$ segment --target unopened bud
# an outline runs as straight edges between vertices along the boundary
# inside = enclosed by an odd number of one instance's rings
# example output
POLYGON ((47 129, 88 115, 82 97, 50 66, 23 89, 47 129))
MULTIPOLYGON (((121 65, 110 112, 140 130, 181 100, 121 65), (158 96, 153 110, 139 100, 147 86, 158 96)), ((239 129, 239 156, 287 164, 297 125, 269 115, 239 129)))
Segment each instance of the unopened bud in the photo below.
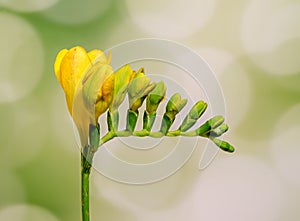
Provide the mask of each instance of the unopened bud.
POLYGON ((183 121, 182 124, 179 129, 180 130, 183 132, 186 131, 192 127, 202 115, 205 111, 207 107, 207 103, 206 103, 203 101, 198 101, 192 108, 188 114, 183 121))
POLYGON ((229 152, 231 153, 235 151, 235 148, 230 144, 228 142, 213 138, 214 139, 210 139, 219 147, 224 151, 229 152))
POLYGON ((208 133, 208 136, 213 137, 218 137, 225 133, 227 131, 228 131, 229 128, 227 124, 221 124, 220 126, 212 130, 208 133))
POLYGON ((149 84, 151 79, 144 75, 144 70, 142 67, 135 76, 130 85, 128 89, 129 106, 130 110, 135 111, 139 108, 140 108, 144 100, 151 90, 153 90, 155 86, 155 83, 149 84))
POLYGON ((208 104, 203 101, 198 101, 192 108, 190 112, 189 113, 190 118, 192 119, 196 119, 196 120, 200 118, 206 109, 208 104))
POLYGON ((212 129, 214 129, 221 125, 224 121, 224 118, 221 116, 216 116, 207 121, 196 130, 196 133, 200 136, 207 136, 207 133, 212 129))
POLYGON ((129 65, 126 65, 121 68, 115 73, 114 88, 113 100, 110 107, 110 111, 112 108, 113 110, 118 109, 119 106, 123 101, 127 92, 127 90, 132 80, 136 73, 133 71, 132 70, 129 65))
POLYGON ((168 102, 166 108, 166 113, 173 121, 174 119, 176 114, 178 114, 183 108, 186 104, 187 103, 187 99, 181 99, 181 97, 179 93, 177 93, 173 95, 168 102))
POLYGON ((166 87, 163 81, 162 81, 157 84, 156 85, 154 89, 148 94, 146 102, 146 108, 147 112, 151 114, 151 113, 155 113, 160 103, 164 99, 166 92, 166 87))

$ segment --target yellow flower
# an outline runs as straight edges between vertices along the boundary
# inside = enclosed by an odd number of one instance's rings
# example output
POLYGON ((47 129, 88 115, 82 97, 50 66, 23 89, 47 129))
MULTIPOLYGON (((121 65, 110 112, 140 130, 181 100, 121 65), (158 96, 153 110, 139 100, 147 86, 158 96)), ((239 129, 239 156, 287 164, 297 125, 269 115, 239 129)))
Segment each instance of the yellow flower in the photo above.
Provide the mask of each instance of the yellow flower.
POLYGON ((98 117, 105 112, 112 101, 114 88, 114 77, 113 70, 109 64, 110 62, 110 54, 107 58, 101 50, 93 50, 87 53, 84 48, 77 46, 69 50, 65 49, 61 50, 58 54, 55 61, 54 68, 56 76, 62 87, 65 93, 68 109, 77 127, 82 142, 87 142, 88 138, 88 129, 90 124, 96 125, 98 117))

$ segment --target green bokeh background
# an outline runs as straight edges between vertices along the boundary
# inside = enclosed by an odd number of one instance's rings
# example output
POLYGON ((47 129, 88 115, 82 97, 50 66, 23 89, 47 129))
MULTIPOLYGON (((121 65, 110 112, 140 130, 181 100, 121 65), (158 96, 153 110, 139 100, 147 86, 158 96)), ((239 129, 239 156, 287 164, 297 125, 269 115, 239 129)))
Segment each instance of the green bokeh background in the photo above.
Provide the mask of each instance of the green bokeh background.
POLYGON ((0 82, 0 141, 0 221, 16 220, 20 210, 19 205, 33 209, 28 217, 20 220, 43 220, 35 214, 41 214, 44 220, 80 221, 79 175, 80 170, 78 149, 74 137, 72 125, 65 103, 63 93, 53 73, 53 62, 59 49, 82 45, 88 50, 96 48, 106 49, 125 41, 146 37, 166 38, 187 45, 206 59, 216 74, 224 93, 227 107, 228 123, 233 126, 226 138, 236 146, 237 152, 232 156, 220 152, 212 165, 203 172, 196 169, 201 151, 201 143, 189 161, 179 172, 167 179, 151 185, 133 186, 114 182, 95 172, 92 177, 92 220, 185 220, 200 220, 218 220, 222 219, 239 220, 273 220, 300 220, 298 207, 300 196, 299 160, 300 150, 298 139, 300 132, 299 120, 300 102, 300 58, 299 54, 300 12, 300 2, 293 0, 280 1, 230 0, 200 1, 192 0, 155 2, 127 0, 89 0, 85 1, 57 0, 2 0, 0 4, 0 82), (213 188, 222 189, 223 181, 225 188, 233 184, 233 189, 225 189, 208 196, 207 205, 196 191, 199 187, 210 193, 214 193, 213 188), (213 213, 201 216, 203 208, 213 213), (226 213, 222 210, 218 213, 219 208, 230 208, 226 213), (228 164, 229 169, 221 167, 228 164), (219 205, 213 201, 225 203, 219 205))

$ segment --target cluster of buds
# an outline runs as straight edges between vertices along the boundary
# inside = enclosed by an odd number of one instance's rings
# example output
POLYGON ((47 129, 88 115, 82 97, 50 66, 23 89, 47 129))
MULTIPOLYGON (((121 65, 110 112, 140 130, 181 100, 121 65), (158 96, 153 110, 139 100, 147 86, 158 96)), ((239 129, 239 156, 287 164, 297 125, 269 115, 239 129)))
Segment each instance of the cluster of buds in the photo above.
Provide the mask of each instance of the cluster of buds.
POLYGON ((222 149, 229 152, 233 152, 234 148, 226 142, 216 139, 228 130, 228 125, 224 124, 224 118, 221 116, 216 116, 212 118, 193 131, 187 131, 194 126, 201 117, 207 108, 207 104, 203 101, 198 101, 191 109, 177 130, 171 131, 171 127, 176 118, 176 115, 184 108, 187 103, 187 99, 182 99, 179 93, 174 94, 167 103, 159 131, 151 131, 156 118, 156 113, 159 106, 165 99, 166 95, 166 86, 163 81, 156 83, 151 83, 150 78, 146 76, 143 67, 136 72, 129 65, 125 65, 115 72, 109 64, 111 56, 106 56, 101 50, 95 50, 87 52, 81 47, 76 47, 69 50, 63 49, 57 56, 55 64, 55 73, 65 93, 69 111, 78 129, 82 143, 85 145, 91 143, 97 147, 101 144, 111 139, 116 136, 150 136, 154 137, 171 136, 200 136, 208 138, 222 149), (125 98, 128 94, 129 107, 127 113, 126 129, 119 131, 119 107, 125 98), (100 139, 100 126, 98 123, 99 116, 107 111, 107 118, 108 134, 100 139), (140 114, 139 110, 146 99, 146 108, 143 114, 143 129, 140 131, 135 131, 136 123, 140 114))

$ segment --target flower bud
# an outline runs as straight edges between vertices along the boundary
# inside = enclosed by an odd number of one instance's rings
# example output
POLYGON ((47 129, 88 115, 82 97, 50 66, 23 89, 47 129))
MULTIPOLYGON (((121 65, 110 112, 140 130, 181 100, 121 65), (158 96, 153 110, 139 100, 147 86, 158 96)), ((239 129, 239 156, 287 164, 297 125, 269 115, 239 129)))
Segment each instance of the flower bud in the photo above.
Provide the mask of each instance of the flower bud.
POLYGON ((198 101, 192 108, 188 114, 183 121, 181 126, 180 126, 179 130, 183 132, 186 131, 192 127, 202 115, 205 111, 207 107, 207 103, 206 103, 203 101, 198 101))
POLYGON ((213 138, 214 139, 210 139, 219 147, 224 151, 229 152, 231 153, 235 151, 235 149, 232 145, 231 146, 228 142, 213 138))
POLYGON ((146 102, 146 108, 147 112, 151 114, 156 112, 157 109, 160 103, 161 102, 162 102, 165 97, 166 91, 166 87, 163 81, 162 81, 157 84, 156 85, 154 89, 148 94, 146 102))
POLYGON ((144 100, 151 90, 155 87, 155 83, 150 84, 150 78, 146 77, 144 73, 144 69, 142 67, 135 76, 130 85, 128 89, 129 106, 130 110, 135 111, 141 106, 144 100))
POLYGON ((200 136, 206 136, 208 132, 212 129, 214 129, 221 125, 224 121, 224 118, 221 116, 216 116, 212 118, 207 121, 196 130, 196 133, 200 136))
POLYGON ((110 106, 110 110, 117 110, 120 105, 123 101, 127 92, 129 86, 136 73, 131 69, 129 65, 126 65, 122 67, 113 75, 115 75, 114 80, 114 87, 113 100, 110 106))
POLYGON ((208 104, 203 101, 198 101, 192 108, 190 112, 189 111, 189 115, 191 119, 195 119, 196 120, 200 118, 206 109, 208 104))
POLYGON ((100 115, 106 111, 111 102, 112 98, 113 88, 114 84, 113 83, 114 77, 112 68, 108 65, 104 65, 100 63, 98 63, 90 67, 86 74, 87 79, 83 79, 83 93, 85 104, 90 113, 95 112, 95 119, 97 119, 100 115), (99 88, 99 85, 103 86, 99 88))
POLYGON ((225 133, 227 131, 228 131, 229 128, 227 124, 221 124, 220 126, 210 131, 208 134, 209 137, 218 137, 225 133))
POLYGON ((179 93, 177 93, 173 95, 168 102, 166 108, 166 113, 170 118, 174 120, 176 114, 178 114, 183 108, 186 104, 187 103, 187 99, 181 99, 181 97, 179 93))
POLYGON ((181 99, 181 97, 179 93, 177 93, 173 95, 168 102, 166 107, 166 111, 163 117, 160 130, 161 133, 166 134, 169 130, 175 119, 175 117, 182 109, 186 104, 187 103, 187 99, 181 99))

